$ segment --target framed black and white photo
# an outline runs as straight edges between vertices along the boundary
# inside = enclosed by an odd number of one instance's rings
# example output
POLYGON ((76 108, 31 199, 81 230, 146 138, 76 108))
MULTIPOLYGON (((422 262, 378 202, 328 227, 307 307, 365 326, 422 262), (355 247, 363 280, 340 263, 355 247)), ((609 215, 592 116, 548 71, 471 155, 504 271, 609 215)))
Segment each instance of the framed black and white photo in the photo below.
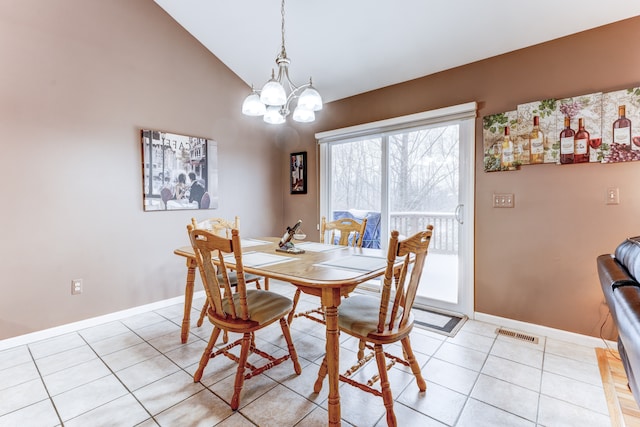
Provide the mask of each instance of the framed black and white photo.
POLYGON ((217 143, 212 140, 200 137, 174 134, 156 130, 143 129, 141 133, 143 185, 143 206, 145 211, 196 209, 214 209, 218 207, 217 156, 217 143))
POLYGON ((290 194, 307 194, 307 152, 290 153, 290 194))

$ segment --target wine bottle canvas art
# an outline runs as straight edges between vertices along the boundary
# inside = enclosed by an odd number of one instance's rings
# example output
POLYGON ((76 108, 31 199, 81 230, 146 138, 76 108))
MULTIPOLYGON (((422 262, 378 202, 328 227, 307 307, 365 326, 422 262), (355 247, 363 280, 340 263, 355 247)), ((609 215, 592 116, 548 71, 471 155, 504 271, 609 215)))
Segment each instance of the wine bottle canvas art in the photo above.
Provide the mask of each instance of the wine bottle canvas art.
POLYGON ((633 88, 608 93, 604 94, 603 101, 603 112, 602 116, 603 132, 603 141, 610 141, 604 152, 603 159, 603 163, 611 163, 631 161, 636 161, 640 160, 640 88, 633 88))
POLYGON ((498 171, 515 170, 520 167, 522 158, 523 146, 522 141, 516 136, 514 139, 514 135, 518 135, 518 130, 517 111, 512 111, 483 117, 483 124, 484 162, 484 171, 493 172, 498 171), (503 145, 506 128, 509 128, 509 134, 514 147, 513 162, 509 165, 505 165, 503 158, 503 145))
POLYGON ((483 117, 484 170, 487 172, 517 170, 524 166, 544 164, 613 163, 640 160, 640 88, 631 88, 607 93, 595 93, 560 99, 547 99, 518 105, 516 110, 483 117), (505 146, 507 150, 506 162, 502 153, 505 146), (505 127, 509 127, 507 140, 505 133, 505 127))

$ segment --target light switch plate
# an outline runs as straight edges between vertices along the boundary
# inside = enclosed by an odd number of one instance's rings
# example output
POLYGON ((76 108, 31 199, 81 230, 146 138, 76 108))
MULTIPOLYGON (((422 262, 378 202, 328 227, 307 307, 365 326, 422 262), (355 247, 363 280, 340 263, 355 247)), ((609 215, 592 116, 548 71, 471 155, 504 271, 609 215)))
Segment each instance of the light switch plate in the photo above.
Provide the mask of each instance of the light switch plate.
POLYGON ((615 205, 619 204, 619 188, 617 187, 609 187, 608 189, 607 187, 606 200, 606 204, 609 205, 615 205))
POLYGON ((514 193, 493 193, 493 208, 514 208, 514 193))

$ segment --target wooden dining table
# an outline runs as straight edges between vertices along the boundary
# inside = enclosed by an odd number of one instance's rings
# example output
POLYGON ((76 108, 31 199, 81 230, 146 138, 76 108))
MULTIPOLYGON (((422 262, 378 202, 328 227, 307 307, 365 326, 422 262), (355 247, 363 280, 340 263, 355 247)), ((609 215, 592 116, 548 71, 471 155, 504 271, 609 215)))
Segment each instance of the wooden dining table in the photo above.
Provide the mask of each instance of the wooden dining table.
MULTIPOLYGON (((243 267, 245 272, 291 283, 305 293, 318 296, 325 309, 326 333, 326 349, 329 387, 328 408, 329 425, 338 427, 341 423, 339 385, 339 343, 338 310, 342 296, 348 295, 358 285, 384 274, 386 266, 386 254, 382 249, 357 248, 308 242, 297 243, 295 247, 306 250, 301 254, 290 254, 277 251, 279 238, 270 237, 254 239, 242 239, 243 267)), ((196 263, 193 248, 184 246, 175 250, 175 254, 187 258, 187 275, 185 293, 185 309, 181 334, 182 343, 186 342, 189 335, 191 303, 193 296, 196 263)))

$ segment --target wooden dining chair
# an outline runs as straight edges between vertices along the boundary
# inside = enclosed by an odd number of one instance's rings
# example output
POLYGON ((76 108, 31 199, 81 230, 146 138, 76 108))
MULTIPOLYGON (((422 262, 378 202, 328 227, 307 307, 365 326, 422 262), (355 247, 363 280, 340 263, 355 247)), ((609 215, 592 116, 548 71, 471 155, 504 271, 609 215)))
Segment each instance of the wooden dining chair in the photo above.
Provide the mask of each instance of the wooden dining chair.
POLYGON ((320 239, 320 243, 325 243, 325 237, 328 235, 327 243, 332 244, 336 244, 345 246, 362 247, 363 239, 367 223, 367 218, 363 218, 362 223, 350 218, 343 218, 328 222, 324 216, 321 218, 320 239))
MULTIPOLYGON (((359 339, 358 361, 348 370, 339 376, 340 380, 367 392, 383 398, 388 426, 397 426, 393 405, 393 399, 387 372, 396 362, 410 367, 420 391, 426 391, 426 384, 412 350, 409 337, 414 324, 414 317, 411 311, 416 295, 434 227, 430 225, 425 230, 399 242, 399 231, 393 231, 390 238, 386 269, 381 296, 363 295, 355 295, 344 300, 338 309, 338 324, 340 331, 359 339), (378 373, 365 384, 354 379, 354 374, 375 356, 378 373), (403 358, 384 352, 384 346, 398 342, 402 344, 403 358), (401 258, 402 264, 398 275, 393 274, 397 269, 396 258, 401 258), (373 387, 379 379, 381 387, 373 387), (391 288, 395 277, 395 289, 391 288), (366 356, 364 350, 372 350, 366 356), (391 360, 387 366, 387 358, 391 360)), ((327 359, 325 354, 314 388, 316 394, 321 390, 323 381, 327 373, 327 359)))
MULTIPOLYGON (((231 238, 231 229, 240 229, 240 221, 239 216, 235 216, 233 223, 223 218, 210 218, 199 222, 194 218, 191 219, 191 224, 193 228, 203 229, 208 230, 222 237, 231 238)), ((264 284, 265 290, 269 290, 269 279, 257 275, 245 273, 245 283, 255 283, 257 289, 261 289, 260 280, 264 280, 264 284)), ((198 327, 202 326, 209 302, 205 299, 205 302, 201 311, 197 324, 198 327)), ((232 286, 236 286, 237 282, 237 275, 235 271, 230 271, 229 276, 232 286)), ((225 331, 223 338, 223 342, 227 343, 228 339, 226 332, 225 331)))
MULTIPOLYGON (((321 219, 320 238, 320 243, 325 243, 325 233, 329 236, 327 243, 345 246, 362 247, 363 238, 367 223, 367 217, 361 222, 348 218, 343 218, 328 223, 323 215, 321 219)), ((295 311, 301 295, 301 291, 296 289, 293 300, 293 309, 290 314, 288 320, 291 325, 293 318, 300 317, 305 317, 311 320, 324 324, 324 311, 322 306, 317 307, 303 312, 296 313, 295 311)))
POLYGON ((240 396, 245 380, 253 377, 291 358, 296 374, 301 374, 301 369, 286 317, 292 308, 292 300, 277 293, 258 289, 247 290, 244 273, 242 257, 241 240, 237 229, 232 230, 230 239, 219 236, 209 231, 195 228, 189 224, 190 240, 194 250, 197 263, 208 300, 207 317, 214 327, 207 345, 194 376, 194 382, 200 381, 208 361, 212 358, 223 355, 238 363, 235 379, 233 395, 231 401, 231 408, 237 411, 240 401, 240 396), (288 350, 286 354, 277 358, 256 348, 254 333, 279 320, 288 350), (215 351, 213 347, 221 331, 238 333, 242 334, 242 338, 215 351), (231 255, 235 264, 233 268, 237 273, 237 286, 232 286, 230 278, 230 273, 225 256, 231 255), (248 363, 248 357, 251 353, 266 359, 266 363, 261 366, 256 366, 256 362, 248 363), (239 344, 241 348, 239 357, 229 351, 239 344))

